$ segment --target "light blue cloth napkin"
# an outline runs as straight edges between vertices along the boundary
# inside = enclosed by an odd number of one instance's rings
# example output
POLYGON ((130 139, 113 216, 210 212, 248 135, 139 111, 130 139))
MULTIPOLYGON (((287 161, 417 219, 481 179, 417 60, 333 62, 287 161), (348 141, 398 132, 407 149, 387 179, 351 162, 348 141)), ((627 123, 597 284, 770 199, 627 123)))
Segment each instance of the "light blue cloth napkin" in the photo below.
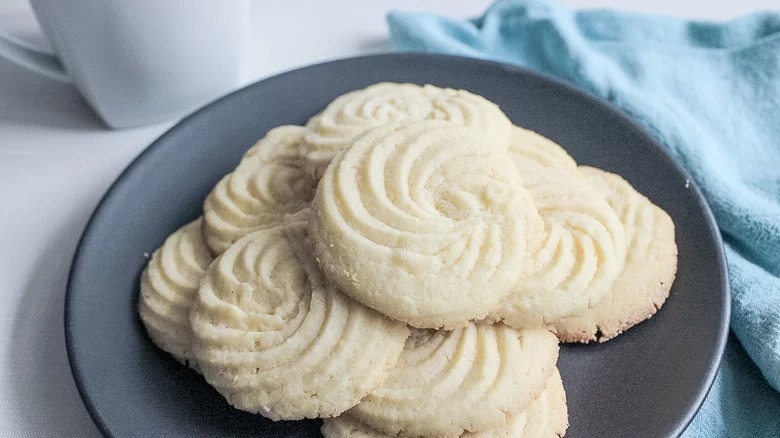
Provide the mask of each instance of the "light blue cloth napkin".
POLYGON ((612 102, 654 134, 694 176, 713 210, 726 243, 733 299, 732 330, 738 339, 730 338, 725 360, 708 399, 685 435, 689 437, 780 437, 780 383, 780 13, 753 14, 723 24, 602 10, 578 11, 542 0, 498 1, 481 18, 465 21, 428 14, 393 12, 388 17, 392 42, 398 50, 438 52, 491 59, 519 65, 566 80, 612 102))

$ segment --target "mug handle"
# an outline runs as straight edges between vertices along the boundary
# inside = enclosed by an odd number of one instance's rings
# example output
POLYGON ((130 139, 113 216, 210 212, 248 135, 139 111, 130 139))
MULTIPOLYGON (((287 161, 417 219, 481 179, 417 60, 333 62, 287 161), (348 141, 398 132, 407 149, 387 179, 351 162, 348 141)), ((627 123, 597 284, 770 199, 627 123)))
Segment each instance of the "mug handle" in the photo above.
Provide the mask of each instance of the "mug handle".
POLYGON ((68 83, 72 82, 59 59, 55 56, 35 48, 24 42, 14 38, 4 33, 0 33, 0 57, 4 58, 18 65, 26 68, 47 77, 61 82, 68 83))

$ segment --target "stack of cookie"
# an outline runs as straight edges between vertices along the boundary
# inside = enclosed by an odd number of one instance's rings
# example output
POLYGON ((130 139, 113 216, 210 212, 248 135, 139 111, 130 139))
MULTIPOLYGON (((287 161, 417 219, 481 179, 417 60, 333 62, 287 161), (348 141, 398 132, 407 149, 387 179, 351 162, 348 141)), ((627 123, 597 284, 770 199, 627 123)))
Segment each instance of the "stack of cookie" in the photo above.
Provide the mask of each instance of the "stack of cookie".
POLYGON ((677 251, 671 218, 617 175, 577 164, 559 145, 533 132, 514 126, 496 105, 470 92, 409 84, 380 83, 339 97, 305 126, 276 127, 247 152, 237 168, 219 182, 204 202, 204 216, 174 232, 154 254, 142 276, 139 311, 151 339, 164 350, 195 369, 235 407, 276 420, 325 418, 322 431, 326 437, 446 437, 469 436, 540 437, 563 436, 568 426, 565 390, 556 367, 559 342, 606 341, 657 312, 667 297, 676 272, 677 251))

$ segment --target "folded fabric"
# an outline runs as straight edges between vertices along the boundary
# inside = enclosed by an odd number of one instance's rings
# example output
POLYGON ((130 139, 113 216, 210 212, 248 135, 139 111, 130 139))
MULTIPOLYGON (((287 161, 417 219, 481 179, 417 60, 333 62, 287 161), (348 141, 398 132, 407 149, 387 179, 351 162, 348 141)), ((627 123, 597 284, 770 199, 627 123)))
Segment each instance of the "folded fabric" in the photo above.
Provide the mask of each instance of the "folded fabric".
POLYGON ((636 120, 658 139, 693 176, 709 202, 726 243, 732 294, 732 336, 723 364, 710 395, 685 435, 690 437, 735 436, 780 436, 780 353, 780 13, 753 14, 725 23, 703 22, 604 10, 577 11, 541 0, 497 1, 483 16, 473 20, 457 20, 430 14, 393 12, 388 17, 392 42, 398 50, 435 52, 477 57, 516 64, 565 80, 607 99, 636 120))

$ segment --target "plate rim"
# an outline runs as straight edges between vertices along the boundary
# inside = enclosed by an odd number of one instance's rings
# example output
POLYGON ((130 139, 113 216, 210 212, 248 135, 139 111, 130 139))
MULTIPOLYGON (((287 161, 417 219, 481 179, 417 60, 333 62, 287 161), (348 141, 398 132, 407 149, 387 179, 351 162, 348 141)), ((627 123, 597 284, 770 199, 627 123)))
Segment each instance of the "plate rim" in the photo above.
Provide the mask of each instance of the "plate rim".
POLYGON ((725 296, 723 314, 714 363, 709 366, 705 378, 706 382, 697 393, 695 402, 689 405, 673 436, 680 437, 701 408, 713 385, 724 356, 730 330, 731 302, 731 290, 723 240, 713 213, 703 193, 690 174, 656 138, 649 134, 646 128, 604 99, 561 79, 519 66, 480 58, 420 52, 387 53, 347 57, 304 65, 250 83, 205 104, 177 121, 139 153, 119 174, 100 198, 84 227, 71 260, 64 297, 64 324, 66 353, 71 374, 80 398, 91 418, 103 436, 114 437, 104 419, 100 415, 84 385, 84 376, 73 350, 73 333, 71 323, 72 305, 76 280, 82 264, 82 255, 95 222, 99 219, 105 204, 111 199, 132 170, 181 129, 185 129, 192 121, 218 110, 251 87, 261 86, 308 69, 315 69, 332 64, 360 61, 369 62, 376 59, 391 58, 439 58, 450 62, 467 63, 502 69, 519 76, 526 75, 577 95, 630 125, 660 152, 666 161, 689 181, 695 200, 700 206, 708 227, 708 232, 715 245, 715 256, 721 271, 720 279, 724 285, 723 292, 725 296))

